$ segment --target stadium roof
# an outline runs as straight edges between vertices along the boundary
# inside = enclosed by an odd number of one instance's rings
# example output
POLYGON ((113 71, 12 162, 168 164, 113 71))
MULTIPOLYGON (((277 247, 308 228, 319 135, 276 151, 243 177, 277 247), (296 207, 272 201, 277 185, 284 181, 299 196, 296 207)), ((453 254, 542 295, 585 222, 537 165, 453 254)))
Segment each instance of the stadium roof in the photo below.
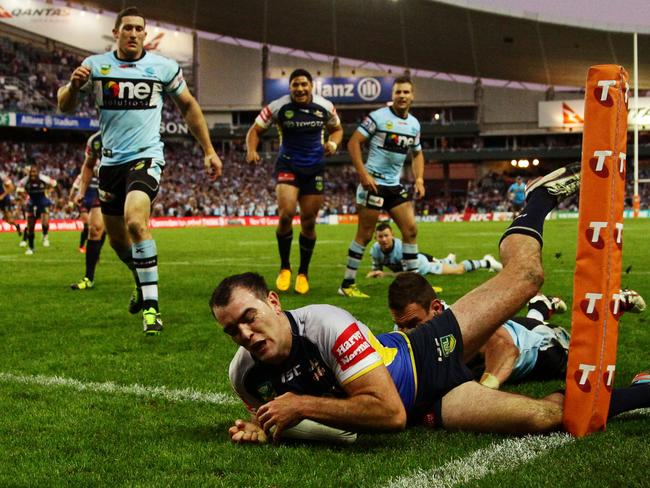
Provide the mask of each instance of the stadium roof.
MULTIPOLYGON (((600 10, 601 0, 577 0, 571 3, 575 17, 557 7, 559 0, 548 0, 545 11, 529 11, 532 0, 326 0, 191 0, 184 2, 173 0, 75 0, 69 3, 116 12, 128 5, 139 6, 151 20, 214 34, 310 52, 440 73, 452 73, 464 77, 516 81, 556 87, 583 87, 588 66, 599 64, 623 64, 632 77, 633 52, 632 31, 639 31, 639 56, 642 61, 650 56, 650 26, 636 25, 637 21, 650 19, 650 6, 646 0, 631 0, 629 21, 618 17, 611 21, 607 10, 600 10), (562 25, 562 21, 577 25, 562 25)), ((639 88, 650 89, 650 62, 639 62, 639 88)))

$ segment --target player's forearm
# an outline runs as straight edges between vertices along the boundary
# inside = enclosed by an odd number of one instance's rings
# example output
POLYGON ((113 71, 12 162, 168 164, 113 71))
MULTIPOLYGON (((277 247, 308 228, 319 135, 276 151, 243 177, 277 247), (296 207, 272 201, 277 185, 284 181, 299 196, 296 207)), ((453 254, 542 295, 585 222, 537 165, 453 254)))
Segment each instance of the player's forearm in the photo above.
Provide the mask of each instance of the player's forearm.
POLYGON ((413 156, 412 167, 413 174, 416 181, 419 180, 423 181, 424 171, 424 160, 423 153, 419 152, 413 156))
POLYGON ((257 151, 258 146, 260 141, 260 136, 254 123, 249 129, 246 136, 246 148, 249 152, 253 151, 257 151))
POLYGON ((341 144, 343 137, 343 130, 341 126, 339 126, 335 128, 330 130, 328 138, 328 142, 331 142, 335 143, 337 147, 341 144))
POLYGON ((194 137, 201 146, 205 155, 216 153, 211 141, 208 127, 202 111, 198 103, 195 99, 192 99, 189 107, 183 115, 190 131, 194 137))
POLYGON ((364 394, 342 399, 307 396, 299 396, 299 410, 302 417, 338 428, 354 431, 393 431, 402 430, 405 426, 405 414, 401 403, 397 408, 393 408, 381 399, 373 395, 364 394))
POLYGON ((72 84, 69 83, 61 87, 60 87, 57 93, 57 102, 59 111, 65 113, 73 111, 77 106, 79 102, 79 89, 75 89, 72 84))
POLYGON ((83 195, 85 194, 90 183, 92 178, 93 172, 93 166, 88 167, 86 161, 82 167, 81 176, 79 183, 78 192, 79 195, 83 195))
POLYGON ((358 174, 362 175, 366 173, 364 163, 362 157, 362 152, 360 143, 352 139, 348 142, 348 151, 350 155, 353 164, 358 174))

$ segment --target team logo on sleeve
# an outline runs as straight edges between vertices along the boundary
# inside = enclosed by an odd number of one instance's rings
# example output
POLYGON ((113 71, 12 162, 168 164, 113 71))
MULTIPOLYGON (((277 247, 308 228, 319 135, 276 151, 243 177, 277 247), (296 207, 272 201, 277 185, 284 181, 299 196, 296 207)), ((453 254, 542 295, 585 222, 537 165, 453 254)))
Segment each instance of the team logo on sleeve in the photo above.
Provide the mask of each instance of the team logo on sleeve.
POLYGON ((107 75, 111 70, 111 65, 105 64, 100 66, 100 71, 102 75, 107 75))
POLYGON ((455 349, 456 345, 456 338, 452 335, 447 335, 440 338, 440 344, 442 351, 443 357, 447 357, 451 355, 455 349))
POLYGON ((361 127, 367 131, 369 133, 374 133, 376 129, 376 125, 373 120, 369 117, 366 117, 361 124, 361 127))
POLYGON ((344 371, 357 364, 375 351, 363 334, 356 323, 352 323, 340 334, 333 347, 332 352, 337 362, 343 371, 344 371))

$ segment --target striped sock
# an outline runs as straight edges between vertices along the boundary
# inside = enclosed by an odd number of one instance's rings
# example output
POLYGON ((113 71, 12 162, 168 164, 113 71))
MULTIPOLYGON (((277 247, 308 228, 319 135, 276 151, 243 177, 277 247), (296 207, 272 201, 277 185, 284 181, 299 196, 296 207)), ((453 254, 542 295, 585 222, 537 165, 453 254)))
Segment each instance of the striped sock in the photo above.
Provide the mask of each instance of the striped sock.
POLYGON ((403 243, 402 250, 405 268, 406 271, 418 271, 418 246, 416 243, 412 244, 403 243))
POLYGON ((461 264, 464 266, 466 272, 469 272, 474 271, 478 269, 485 268, 489 268, 489 263, 485 260, 463 260, 461 264))
POLYGON ((350 245, 348 251, 348 257, 347 266, 344 275, 344 279, 341 286, 342 288, 346 288, 355 283, 356 275, 365 251, 366 246, 360 244, 353 240, 350 245))
POLYGON ((158 280, 157 251, 155 242, 152 238, 132 245, 132 249, 133 263, 138 276, 143 298, 143 311, 152 307, 157 311, 159 310, 158 303, 158 280))

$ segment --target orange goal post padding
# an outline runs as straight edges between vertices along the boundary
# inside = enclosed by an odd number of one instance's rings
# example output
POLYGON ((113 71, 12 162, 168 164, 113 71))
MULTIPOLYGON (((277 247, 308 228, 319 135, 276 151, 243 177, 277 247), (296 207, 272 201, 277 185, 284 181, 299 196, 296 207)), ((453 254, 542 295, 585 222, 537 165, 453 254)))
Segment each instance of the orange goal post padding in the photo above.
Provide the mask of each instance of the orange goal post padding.
POLYGON ((573 295, 572 332, 567 369, 563 427, 572 434, 578 436, 605 429, 616 365, 618 322, 621 313, 620 294, 627 139, 627 120, 629 87, 628 74, 620 65, 597 65, 589 69, 586 83, 584 129, 582 151, 578 235, 573 295))

